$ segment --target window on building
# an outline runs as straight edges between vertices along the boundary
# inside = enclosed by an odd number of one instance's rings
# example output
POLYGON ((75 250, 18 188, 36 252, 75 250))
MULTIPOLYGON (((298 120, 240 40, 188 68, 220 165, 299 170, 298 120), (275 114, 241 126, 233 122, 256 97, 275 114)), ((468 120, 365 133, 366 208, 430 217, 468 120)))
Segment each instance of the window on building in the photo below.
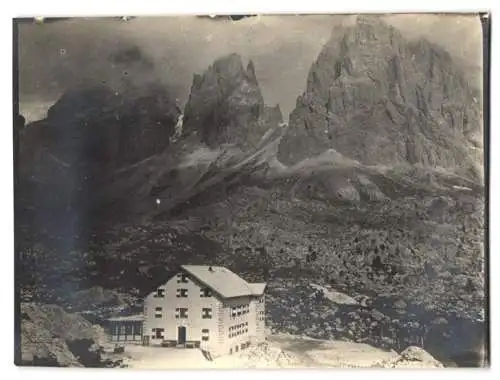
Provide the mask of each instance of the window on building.
POLYGON ((180 288, 178 289, 177 290, 177 297, 179 298, 183 297, 187 297, 188 295, 188 289, 184 288, 180 288))
POLYGON ((212 309, 210 308, 202 308, 202 319, 211 319, 212 317, 212 309))
POLYGON ((202 341, 208 341, 209 339, 209 329, 202 329, 202 341))
POLYGON ((184 273, 178 273, 177 276, 177 283, 188 283, 188 275, 184 273))
POLYGON ((164 328, 152 328, 152 334, 153 332, 152 339, 162 339, 164 338, 163 334, 164 332, 164 328))
POLYGON ((133 327, 134 327, 133 324, 127 324, 126 327, 126 335, 130 335, 134 334, 133 327))
POLYGON ((231 310, 231 317, 234 318, 235 318, 237 314, 236 307, 232 307, 231 310))
POLYGON ((161 318, 162 316, 162 307, 156 307, 155 310, 155 318, 161 318))
POLYGON ((164 298, 165 296, 165 289, 161 288, 157 288, 153 296, 155 298, 164 298))
POLYGON ((188 318, 188 309, 186 308, 176 308, 176 312, 175 316, 177 319, 182 318, 188 318))
POLYGON ((200 288, 200 297, 211 297, 212 295, 211 289, 207 287, 202 287, 204 288, 200 288))

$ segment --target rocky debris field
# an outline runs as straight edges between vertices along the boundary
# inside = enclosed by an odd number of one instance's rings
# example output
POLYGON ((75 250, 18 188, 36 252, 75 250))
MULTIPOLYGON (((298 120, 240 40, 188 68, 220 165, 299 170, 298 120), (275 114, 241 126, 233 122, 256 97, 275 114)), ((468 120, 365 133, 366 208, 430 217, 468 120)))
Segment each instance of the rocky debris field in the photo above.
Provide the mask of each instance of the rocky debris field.
POLYGON ((350 297, 346 295, 332 299, 327 292, 318 289, 318 285, 305 282, 297 283, 290 281, 277 281, 270 284, 266 302, 267 323, 272 333, 286 333, 296 335, 303 335, 317 339, 362 342, 384 349, 401 352, 410 346, 418 346, 434 354, 449 366, 465 365, 454 361, 453 357, 457 358, 465 352, 471 355, 469 362, 478 365, 486 359, 480 353, 467 352, 467 346, 481 345, 483 341, 483 326, 455 316, 446 318, 432 310, 415 307, 411 300, 355 294, 350 297), (456 336, 460 336, 461 342, 457 342, 456 336), (352 300, 357 300, 355 304, 352 300))

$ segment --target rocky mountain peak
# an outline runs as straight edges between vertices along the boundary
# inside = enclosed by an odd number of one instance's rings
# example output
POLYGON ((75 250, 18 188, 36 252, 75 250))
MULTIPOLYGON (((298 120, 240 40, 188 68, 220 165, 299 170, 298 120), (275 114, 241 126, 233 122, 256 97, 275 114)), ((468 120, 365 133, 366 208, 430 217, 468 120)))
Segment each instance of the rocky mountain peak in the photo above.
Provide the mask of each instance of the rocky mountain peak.
POLYGON ((359 25, 364 25, 379 26, 379 25, 383 26, 388 25, 383 21, 381 16, 377 14, 360 14, 356 16, 356 24, 359 25))
POLYGON ((256 76, 254 64, 252 60, 249 60, 246 71, 248 80, 254 84, 254 85, 258 85, 257 77, 256 76))
POLYGON ((470 140, 480 128, 481 119, 477 100, 464 77, 446 51, 424 40, 412 42, 405 39, 397 29, 387 24, 376 16, 361 16, 353 26, 336 28, 310 69, 306 90, 297 100, 297 106, 290 116, 290 129, 280 145, 279 159, 286 164, 293 164, 312 155, 318 155, 330 148, 364 164, 382 164, 387 165, 407 163, 475 173, 480 163, 472 157, 470 140))
MULTIPOLYGON (((268 114, 257 79, 253 62, 249 61, 245 70, 242 59, 238 54, 231 54, 217 59, 202 75, 195 75, 190 94, 184 113, 183 130, 185 134, 195 133, 210 147, 214 148, 222 144, 234 144, 242 148, 255 146, 267 130, 271 127, 266 116, 268 114)), ((283 120, 275 120, 276 125, 283 120)))
POLYGON ((237 54, 233 53, 216 60, 208 71, 213 71, 213 73, 222 78, 229 80, 240 80, 244 78, 246 73, 243 64, 242 57, 237 54))
POLYGON ((105 86, 92 86, 68 90, 49 110, 45 119, 32 125, 28 125, 21 137, 21 148, 30 151, 39 151, 42 144, 52 155, 71 165, 83 166, 98 171, 115 170, 163 151, 169 144, 180 110, 174 99, 162 85, 148 85, 147 89, 134 87, 124 91, 117 91, 105 86), (36 136, 35 141, 31 142, 31 136, 36 136))

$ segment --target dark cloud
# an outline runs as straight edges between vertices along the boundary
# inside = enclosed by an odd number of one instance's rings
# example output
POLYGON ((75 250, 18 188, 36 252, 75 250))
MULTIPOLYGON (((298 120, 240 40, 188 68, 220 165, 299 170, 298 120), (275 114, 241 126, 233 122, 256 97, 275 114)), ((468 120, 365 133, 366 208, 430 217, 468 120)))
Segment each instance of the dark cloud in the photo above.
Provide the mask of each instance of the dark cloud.
POLYGON ((141 49, 137 46, 130 46, 114 52, 110 54, 109 58, 111 62, 118 64, 124 64, 139 63, 143 65, 148 68, 153 68, 154 64, 148 57, 144 55, 141 49))
MULTIPOLYGON (((70 19, 47 23, 24 23, 19 25, 20 93, 21 108, 28 113, 39 113, 45 105, 56 100, 65 89, 95 83, 105 83, 119 90, 125 83, 139 84, 153 82, 169 86, 182 103, 187 99, 194 73, 200 73, 218 57, 235 52, 254 61, 257 75, 267 104, 280 104, 285 115, 293 109, 297 97, 304 90, 308 71, 323 45, 331 35, 334 26, 353 22, 353 16, 328 15, 314 15, 302 16, 284 15, 246 17, 236 21, 226 17, 215 20, 198 16, 134 18, 124 21, 118 18, 86 19, 70 19)), ((423 36, 441 44, 453 54, 471 65, 479 62, 477 47, 480 43, 480 28, 478 19, 465 16, 400 15, 387 17, 388 21, 396 26, 411 38, 423 36)), ((36 116, 26 115, 29 120, 36 116)))

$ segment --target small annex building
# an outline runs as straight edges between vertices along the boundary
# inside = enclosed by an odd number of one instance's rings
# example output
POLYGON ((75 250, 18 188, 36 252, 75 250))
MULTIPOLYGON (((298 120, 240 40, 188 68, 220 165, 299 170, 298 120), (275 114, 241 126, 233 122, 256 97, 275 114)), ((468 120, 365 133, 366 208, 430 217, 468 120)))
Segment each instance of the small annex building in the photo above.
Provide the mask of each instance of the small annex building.
POLYGON ((144 317, 143 313, 138 315, 124 316, 119 316, 108 318, 107 321, 106 328, 108 336, 111 342, 120 343, 128 343, 132 342, 141 343, 143 338, 143 327, 144 317))

